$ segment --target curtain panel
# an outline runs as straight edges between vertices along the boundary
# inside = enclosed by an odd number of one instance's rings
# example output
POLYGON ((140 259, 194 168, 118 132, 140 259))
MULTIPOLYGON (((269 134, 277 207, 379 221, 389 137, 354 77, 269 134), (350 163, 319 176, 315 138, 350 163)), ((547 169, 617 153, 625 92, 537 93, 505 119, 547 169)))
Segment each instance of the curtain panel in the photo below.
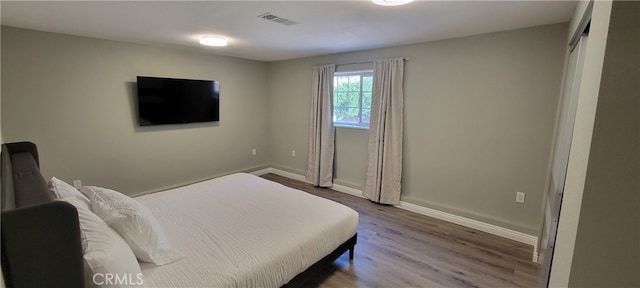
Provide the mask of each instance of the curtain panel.
POLYGON ((369 156, 366 181, 363 191, 364 196, 376 203, 396 205, 400 203, 402 168, 403 115, 403 84, 404 58, 378 60, 374 61, 374 74, 370 126, 368 148, 369 156))
POLYGON ((314 186, 327 187, 331 187, 333 183, 334 143, 333 104, 333 80, 335 72, 335 64, 320 66, 314 66, 312 74, 312 93, 310 117, 310 128, 308 161, 305 176, 314 186))

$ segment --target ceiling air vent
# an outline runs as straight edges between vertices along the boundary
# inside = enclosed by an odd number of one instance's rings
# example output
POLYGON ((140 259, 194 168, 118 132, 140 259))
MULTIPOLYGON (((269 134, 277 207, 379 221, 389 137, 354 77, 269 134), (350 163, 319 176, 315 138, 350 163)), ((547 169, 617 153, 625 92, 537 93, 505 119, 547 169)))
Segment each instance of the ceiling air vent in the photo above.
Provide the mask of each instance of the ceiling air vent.
POLYGON ((300 24, 286 18, 281 17, 274 15, 269 12, 266 13, 256 16, 259 18, 265 19, 266 20, 276 22, 285 25, 289 26, 297 24, 300 24))

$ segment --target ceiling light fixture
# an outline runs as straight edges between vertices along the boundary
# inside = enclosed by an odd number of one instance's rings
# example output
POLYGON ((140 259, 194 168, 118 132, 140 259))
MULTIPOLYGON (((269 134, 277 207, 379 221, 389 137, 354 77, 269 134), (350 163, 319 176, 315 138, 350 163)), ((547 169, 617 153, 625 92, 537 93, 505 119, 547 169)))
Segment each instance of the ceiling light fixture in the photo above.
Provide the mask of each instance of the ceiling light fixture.
POLYGON ((414 0, 371 0, 373 3, 384 6, 394 6, 403 5, 411 2, 414 0))
POLYGON ((227 46, 228 42, 226 39, 220 37, 204 36, 200 38, 200 44, 208 46, 227 46))

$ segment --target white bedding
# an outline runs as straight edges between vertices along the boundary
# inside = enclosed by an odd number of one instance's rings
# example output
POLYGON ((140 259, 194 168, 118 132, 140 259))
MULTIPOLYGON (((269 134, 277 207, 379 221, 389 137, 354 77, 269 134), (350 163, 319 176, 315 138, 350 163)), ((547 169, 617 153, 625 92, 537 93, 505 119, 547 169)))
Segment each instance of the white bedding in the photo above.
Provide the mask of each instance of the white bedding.
POLYGON ((356 233, 358 222, 358 213, 341 204, 275 183, 250 174, 241 173, 135 198, 150 209, 159 221, 171 245, 185 254, 186 258, 164 266, 157 266, 147 263, 141 263, 145 287, 279 287, 328 254, 356 233))

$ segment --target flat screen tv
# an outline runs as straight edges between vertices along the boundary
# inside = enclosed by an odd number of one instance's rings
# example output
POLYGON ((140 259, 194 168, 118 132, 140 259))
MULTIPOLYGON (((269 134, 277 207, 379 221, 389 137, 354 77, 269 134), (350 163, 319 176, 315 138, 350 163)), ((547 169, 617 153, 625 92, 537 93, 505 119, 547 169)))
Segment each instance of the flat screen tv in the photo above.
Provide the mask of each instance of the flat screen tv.
POLYGON ((140 126, 162 125, 169 124, 182 124, 200 122, 212 122, 219 121, 219 85, 218 81, 208 80, 198 80, 163 78, 153 77, 137 76, 137 83, 138 122, 140 126))

